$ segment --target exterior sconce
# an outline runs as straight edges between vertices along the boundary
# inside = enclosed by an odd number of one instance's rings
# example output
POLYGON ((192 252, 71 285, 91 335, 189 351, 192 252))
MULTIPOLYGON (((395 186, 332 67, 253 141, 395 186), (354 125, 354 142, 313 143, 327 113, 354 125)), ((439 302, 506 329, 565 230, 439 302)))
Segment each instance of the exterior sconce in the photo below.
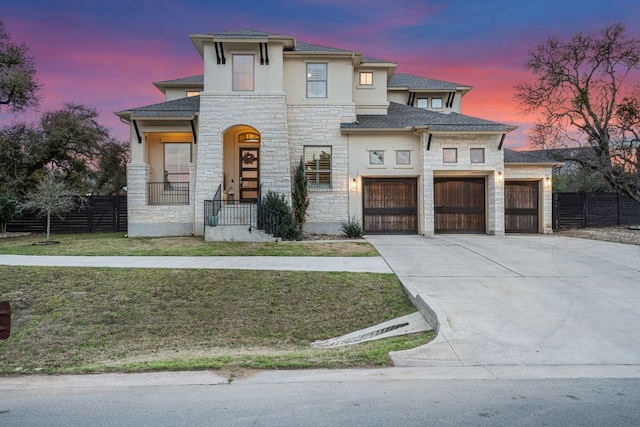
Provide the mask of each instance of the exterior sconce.
POLYGON ((500 184, 502 184, 504 180, 504 179, 502 171, 498 171, 497 179, 497 183, 500 184))
POLYGON ((358 186, 357 185, 357 179, 355 178, 353 178, 351 184, 351 191, 357 191, 358 186))
POLYGON ((550 176, 546 176, 544 180, 544 184, 546 188, 549 188, 551 185, 551 178, 550 176))

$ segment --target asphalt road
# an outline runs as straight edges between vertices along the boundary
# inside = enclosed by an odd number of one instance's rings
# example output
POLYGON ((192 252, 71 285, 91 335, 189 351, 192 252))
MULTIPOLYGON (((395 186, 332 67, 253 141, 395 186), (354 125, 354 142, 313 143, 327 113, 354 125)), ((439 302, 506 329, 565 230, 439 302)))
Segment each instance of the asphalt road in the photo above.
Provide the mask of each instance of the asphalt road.
POLYGON ((640 379, 601 379, 445 380, 411 379, 398 380, 384 375, 384 369, 365 379, 360 375, 346 376, 339 380, 290 381, 285 374, 279 380, 272 373, 265 382, 260 376, 217 384, 102 384, 96 387, 70 380, 68 388, 63 385, 19 388, 0 388, 0 425, 4 427, 29 426, 231 426, 487 426, 504 425, 533 426, 548 425, 577 426, 607 425, 623 426, 640 424, 640 379))

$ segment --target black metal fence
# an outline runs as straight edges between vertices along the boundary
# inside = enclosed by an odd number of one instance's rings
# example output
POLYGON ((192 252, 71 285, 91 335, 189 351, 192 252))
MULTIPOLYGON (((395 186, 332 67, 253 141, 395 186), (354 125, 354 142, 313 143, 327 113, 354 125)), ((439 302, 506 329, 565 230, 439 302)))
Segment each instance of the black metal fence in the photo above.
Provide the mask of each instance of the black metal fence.
MULTIPOLYGON (((77 198, 77 208, 65 214, 60 218, 54 214, 51 218, 51 233, 81 233, 104 232, 127 232, 127 196, 89 196, 84 199, 84 204, 77 198)), ((25 211, 15 219, 7 223, 7 232, 27 232, 42 233, 46 232, 46 217, 39 216, 36 212, 25 211)))
POLYGON ((148 182, 149 201, 149 205, 189 205, 189 190, 190 182, 172 182, 166 181, 164 182, 148 182))
POLYGON ((640 203, 624 195, 617 193, 553 193, 553 228, 574 228, 634 225, 640 225, 640 203))
POLYGON ((261 204, 260 191, 258 195, 258 203, 243 203, 238 200, 222 200, 222 192, 220 185, 213 199, 204 201, 204 222, 205 226, 234 226, 243 225, 263 231, 277 238, 281 237, 281 229, 280 227, 281 217, 279 213, 267 208, 261 204))

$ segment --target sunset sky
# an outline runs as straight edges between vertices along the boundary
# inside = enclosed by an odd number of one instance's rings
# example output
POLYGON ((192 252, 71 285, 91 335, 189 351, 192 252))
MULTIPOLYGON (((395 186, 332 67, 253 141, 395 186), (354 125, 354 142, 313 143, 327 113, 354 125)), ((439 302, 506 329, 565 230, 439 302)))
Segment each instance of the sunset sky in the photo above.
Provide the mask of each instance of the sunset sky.
MULTIPOLYGON (((385 0, 238 0, 174 1, 150 0, 127 1, 121 0, 1 0, 0 17, 15 42, 26 44, 35 60, 42 89, 41 111, 54 109, 66 102, 82 103, 99 109, 101 122, 119 139, 128 139, 128 126, 120 122, 113 112, 163 101, 163 96, 151 82, 202 74, 202 60, 187 35, 245 28, 295 36, 300 41, 359 51, 366 56, 398 62, 397 71, 473 86, 473 90, 463 98, 463 113, 519 127, 507 137, 506 145, 512 148, 527 148, 527 131, 534 118, 519 114, 517 105, 513 100, 514 86, 530 77, 523 65, 530 50, 551 35, 566 39, 579 31, 595 33, 613 22, 623 22, 631 34, 640 39, 640 0, 385 0)), ((0 113, 0 126, 16 120, 35 120, 39 116, 34 111, 19 117, 3 109, 0 113)))

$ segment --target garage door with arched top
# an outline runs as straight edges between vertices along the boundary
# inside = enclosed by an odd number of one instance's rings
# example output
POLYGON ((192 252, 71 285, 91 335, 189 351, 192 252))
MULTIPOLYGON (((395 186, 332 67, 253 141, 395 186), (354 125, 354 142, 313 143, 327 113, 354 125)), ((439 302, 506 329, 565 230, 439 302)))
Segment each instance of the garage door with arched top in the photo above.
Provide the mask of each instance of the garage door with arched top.
POLYGON ((485 233, 486 228, 485 221, 485 178, 464 178, 455 177, 451 178, 434 178, 434 227, 436 233, 485 233))
POLYGON ((514 233, 538 233, 539 229, 539 182, 524 182, 512 181, 510 182, 505 182, 505 232, 514 233))
POLYGON ((418 230, 417 178, 363 178, 363 226, 365 233, 376 234, 415 234, 418 230))

